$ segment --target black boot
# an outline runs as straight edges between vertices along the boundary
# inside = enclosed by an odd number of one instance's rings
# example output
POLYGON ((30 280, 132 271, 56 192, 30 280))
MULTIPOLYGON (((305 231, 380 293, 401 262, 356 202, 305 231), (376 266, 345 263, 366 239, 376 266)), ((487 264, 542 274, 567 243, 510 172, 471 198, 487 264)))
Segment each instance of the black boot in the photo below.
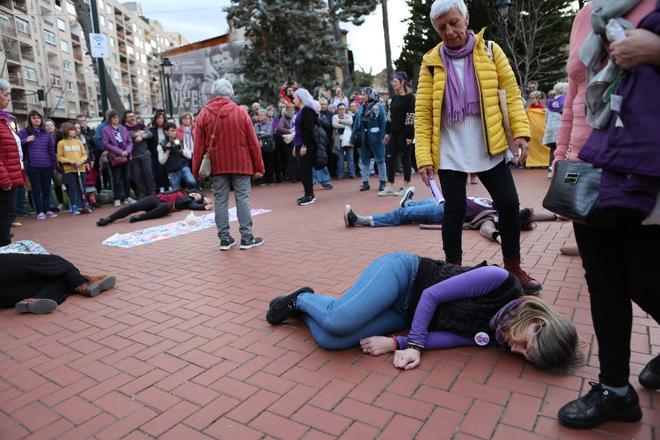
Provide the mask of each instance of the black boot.
POLYGON ((270 303, 270 306, 265 319, 272 325, 277 325, 292 317, 298 316, 299 312, 296 308, 296 298, 302 293, 307 292, 314 293, 313 289, 309 287, 303 287, 288 295, 274 298, 270 303))
POLYGON ((366 191, 370 189, 369 183, 367 182, 362 182, 362 184, 360 188, 360 191, 366 191))
POLYGON ((378 191, 380 192, 385 190, 386 186, 386 181, 380 181, 379 186, 379 187, 378 191))
POLYGON ((639 383, 645 388, 655 390, 660 389, 660 355, 658 355, 648 363, 642 371, 639 376, 639 383))
POLYGON ((642 414, 637 393, 630 385, 626 395, 620 396, 607 390, 599 383, 589 382, 592 386, 591 391, 585 395, 565 405, 559 410, 558 418, 561 423, 571 428, 584 429, 591 429, 605 422, 610 421, 637 422, 642 418, 642 414))

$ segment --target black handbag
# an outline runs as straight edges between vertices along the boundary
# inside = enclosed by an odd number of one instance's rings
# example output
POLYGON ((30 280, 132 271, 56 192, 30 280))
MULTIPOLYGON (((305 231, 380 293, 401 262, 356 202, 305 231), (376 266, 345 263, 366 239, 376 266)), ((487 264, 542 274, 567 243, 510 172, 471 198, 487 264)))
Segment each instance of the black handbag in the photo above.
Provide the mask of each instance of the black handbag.
POLYGON ((555 163, 553 175, 549 189, 543 201, 543 207, 554 213, 579 223, 590 223, 590 219, 596 214, 598 206, 601 177, 602 170, 589 163, 570 161, 559 161, 555 163))

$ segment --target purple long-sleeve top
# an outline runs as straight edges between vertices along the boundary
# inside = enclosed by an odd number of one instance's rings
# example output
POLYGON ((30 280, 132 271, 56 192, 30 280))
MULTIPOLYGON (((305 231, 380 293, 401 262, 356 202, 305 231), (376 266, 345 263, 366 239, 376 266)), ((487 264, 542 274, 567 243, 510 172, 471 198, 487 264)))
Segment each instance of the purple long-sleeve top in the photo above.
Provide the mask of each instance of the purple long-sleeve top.
POLYGON ((120 145, 115 137, 115 128, 108 124, 103 130, 103 143, 104 149, 117 155, 121 155, 123 151, 127 151, 131 155, 133 144, 129 131, 122 125, 118 125, 116 128, 122 136, 122 142, 120 145))
POLYGON ((428 328, 438 306, 443 303, 487 295, 506 281, 509 275, 506 270, 496 266, 485 266, 466 272, 430 286, 423 291, 416 309, 411 327, 407 337, 400 336, 396 337, 399 349, 406 348, 408 342, 413 342, 422 346, 426 349, 436 349, 462 346, 477 345, 474 340, 468 339, 446 331, 429 332, 428 328))
POLYGON ((30 134, 27 129, 21 129, 18 133, 23 149, 26 153, 26 163, 32 167, 56 169, 57 165, 55 140, 52 135, 45 130, 40 128, 34 128, 30 134), (34 135, 35 139, 28 143, 27 139, 30 135, 34 135))

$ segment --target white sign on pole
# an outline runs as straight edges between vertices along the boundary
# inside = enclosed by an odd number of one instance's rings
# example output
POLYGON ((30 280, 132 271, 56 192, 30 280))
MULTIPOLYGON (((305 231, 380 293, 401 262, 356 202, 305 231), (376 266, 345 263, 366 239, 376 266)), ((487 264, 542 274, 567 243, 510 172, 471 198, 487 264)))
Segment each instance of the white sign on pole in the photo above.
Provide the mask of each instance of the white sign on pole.
POLYGON ((108 39, 106 35, 97 33, 89 33, 91 49, 91 56, 94 58, 109 58, 108 43, 108 39))

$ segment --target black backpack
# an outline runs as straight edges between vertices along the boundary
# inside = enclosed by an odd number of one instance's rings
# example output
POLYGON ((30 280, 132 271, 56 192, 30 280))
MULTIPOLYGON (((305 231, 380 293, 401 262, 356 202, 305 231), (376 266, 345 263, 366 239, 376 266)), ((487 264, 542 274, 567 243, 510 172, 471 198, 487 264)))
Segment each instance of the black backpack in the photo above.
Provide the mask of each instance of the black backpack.
POLYGON ((314 138, 316 145, 316 158, 314 166, 315 170, 321 170, 327 166, 328 158, 327 154, 326 149, 329 143, 327 133, 323 127, 317 122, 314 126, 314 138))

